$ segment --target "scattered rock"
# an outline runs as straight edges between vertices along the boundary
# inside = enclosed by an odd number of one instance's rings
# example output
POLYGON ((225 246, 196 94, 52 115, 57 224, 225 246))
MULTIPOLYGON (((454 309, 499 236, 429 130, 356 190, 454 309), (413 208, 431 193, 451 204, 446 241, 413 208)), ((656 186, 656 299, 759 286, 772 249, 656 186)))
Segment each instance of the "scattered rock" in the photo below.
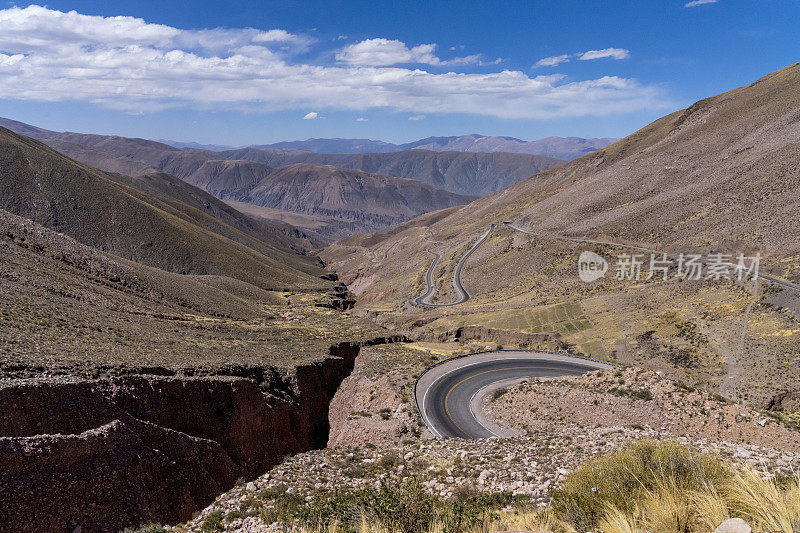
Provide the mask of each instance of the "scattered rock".
POLYGON ((714 533, 751 533, 752 531, 751 527, 743 520, 739 518, 731 518, 722 523, 715 529, 714 533))

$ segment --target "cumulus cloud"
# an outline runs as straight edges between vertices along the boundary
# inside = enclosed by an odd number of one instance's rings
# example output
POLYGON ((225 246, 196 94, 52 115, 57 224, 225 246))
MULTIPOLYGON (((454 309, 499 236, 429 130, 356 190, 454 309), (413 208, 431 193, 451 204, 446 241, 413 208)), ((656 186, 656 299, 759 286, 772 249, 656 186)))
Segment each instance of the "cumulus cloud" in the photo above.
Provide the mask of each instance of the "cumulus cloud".
POLYGON ((289 42, 296 41, 299 37, 281 29, 275 29, 264 32, 260 32, 253 37, 253 42, 289 42))
POLYGON ((359 117, 355 119, 358 122, 364 122, 368 121, 368 119, 363 117, 359 117))
POLYGON ((717 3, 719 1, 717 0, 692 0, 684 5, 684 7, 693 7, 701 5, 717 3))
POLYGON ((535 67, 550 66, 556 66, 560 64, 565 62, 569 62, 572 56, 569 54, 564 54, 560 55, 547 57, 541 59, 534 65, 535 67))
POLYGON ((307 47, 313 41, 307 37, 295 35, 281 29, 263 31, 251 28, 237 29, 222 28, 198 30, 183 30, 165 25, 149 23, 142 19, 128 16, 105 17, 79 14, 75 11, 63 12, 34 5, 23 8, 0 9, 0 50, 23 53, 33 52, 39 50, 51 50, 55 47, 94 46, 105 48, 133 46, 213 51, 250 45, 255 43, 263 45, 274 44, 286 45, 291 44, 301 48, 307 47))
POLYGON ((319 118, 319 116, 318 112, 309 112, 302 118, 305 120, 311 120, 319 118))
POLYGON ((425 63, 438 62, 438 58, 432 54, 436 46, 432 44, 420 45, 409 49, 404 42, 397 40, 392 40, 381 38, 375 38, 362 41, 345 47, 336 54, 336 60, 353 65, 368 66, 381 66, 408 63, 425 63))
POLYGON ((591 50, 584 53, 577 58, 580 60, 591 60, 611 57, 616 60, 626 59, 630 57, 630 53, 628 49, 614 48, 607 48, 600 50, 591 50))
POLYGON ((609 114, 668 106, 658 89, 625 77, 607 76, 589 80, 565 82, 561 76, 529 76, 513 69, 486 73, 445 72, 436 74, 423 69, 386 66, 407 53, 420 63, 445 64, 434 55, 435 44, 407 48, 402 42, 383 40, 389 45, 364 45, 345 57, 362 59, 339 62, 333 65, 298 63, 294 51, 314 41, 282 30, 230 29, 184 30, 129 17, 99 17, 32 6, 0 10, 0 98, 42 101, 82 101, 128 112, 146 112, 175 107, 270 111, 282 109, 324 108, 356 111, 383 108, 420 115, 434 113, 471 113, 497 117, 537 119, 609 114))
POLYGON ((422 114, 421 115, 417 115, 411 116, 407 119, 410 121, 418 121, 426 119, 426 115, 422 114))
POLYGON ((346 46, 336 53, 337 61, 356 66, 388 66, 400 64, 457 65, 480 64, 482 58, 480 54, 454 58, 449 60, 441 60, 435 53, 437 44, 422 44, 409 48, 403 41, 380 38, 372 38, 346 46))

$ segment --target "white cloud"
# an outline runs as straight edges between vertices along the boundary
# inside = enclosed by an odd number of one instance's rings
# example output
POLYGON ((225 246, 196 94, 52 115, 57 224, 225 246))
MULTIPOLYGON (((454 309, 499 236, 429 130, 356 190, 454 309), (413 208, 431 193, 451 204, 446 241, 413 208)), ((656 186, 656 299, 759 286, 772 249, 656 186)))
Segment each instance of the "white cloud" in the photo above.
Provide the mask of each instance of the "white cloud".
POLYGON ((426 119, 426 115, 422 114, 421 115, 417 115, 411 116, 407 119, 410 121, 418 121, 426 119))
POLYGON ((406 44, 398 40, 391 40, 383 38, 375 38, 366 40, 346 46, 336 53, 337 61, 356 66, 388 66, 402 64, 452 65, 481 64, 481 54, 453 58, 449 60, 442 60, 435 55, 437 44, 423 44, 409 48, 406 44))
POLYGON ((298 37, 282 29, 275 29, 264 32, 258 33, 253 39, 254 42, 290 42, 297 39, 298 37))
POLYGON ((572 56, 568 54, 561 54, 563 55, 552 56, 543 58, 538 61, 533 67, 556 66, 561 63, 568 62, 572 56))
POLYGON ((293 62, 295 51, 311 44, 311 39, 279 30, 233 29, 183 30, 130 17, 99 17, 34 7, 0 9, 0 98, 36 101, 82 101, 128 112, 144 112, 177 107, 271 111, 283 109, 322 108, 362 112, 377 107, 419 115, 434 113, 466 113, 498 117, 538 119, 610 114, 669 106, 658 89, 627 78, 608 76, 582 81, 565 82, 561 75, 531 77, 513 69, 482 73, 447 72, 434 74, 423 69, 383 66, 397 60, 396 54, 410 54, 416 63, 448 64, 434 56, 434 44, 409 48, 400 42, 384 40, 388 45, 365 45, 355 51, 360 60, 324 65, 293 62))
POLYGON ((319 118, 319 116, 318 112, 309 112, 302 118, 305 120, 311 120, 319 118))
POLYGON ((684 7, 693 7, 701 5, 717 3, 719 1, 717 0, 692 0, 684 5, 684 7))
POLYGON ((282 29, 263 31, 251 28, 237 29, 222 28, 198 30, 182 30, 165 25, 148 23, 142 19, 128 16, 105 17, 79 14, 75 11, 62 12, 34 5, 21 9, 16 7, 0 11, 0 48, 6 52, 13 51, 24 53, 61 46, 96 46, 107 47, 146 46, 166 49, 175 48, 194 50, 217 50, 249 45, 253 43, 291 45, 305 48, 313 41, 306 37, 294 35, 282 29))
POLYGON ((618 60, 622 59, 626 59, 630 57, 630 53, 628 49, 610 48, 599 50, 592 50, 580 53, 572 54, 564 54, 542 58, 532 68, 554 66, 571 61, 573 57, 579 60, 592 60, 611 57, 618 60))
POLYGON ((440 60, 433 54, 436 44, 423 44, 409 49, 404 42, 397 40, 392 40, 381 38, 363 40, 358 43, 346 46, 336 54, 336 59, 341 62, 362 66, 384 66, 408 63, 415 63, 438 64, 440 60))
POLYGON ((450 60, 440 62, 440 64, 445 65, 452 66, 472 64, 476 64, 483 65, 482 58, 482 54, 477 54, 461 57, 457 57, 450 60))
POLYGON ((359 117, 355 119, 357 120, 355 121, 360 122, 367 122, 368 120, 368 119, 363 117, 359 117))
POLYGON ((626 59, 630 57, 630 53, 628 49, 612 48, 607 48, 600 50, 591 50, 584 53, 577 58, 580 60, 591 60, 611 57, 616 60, 626 59))

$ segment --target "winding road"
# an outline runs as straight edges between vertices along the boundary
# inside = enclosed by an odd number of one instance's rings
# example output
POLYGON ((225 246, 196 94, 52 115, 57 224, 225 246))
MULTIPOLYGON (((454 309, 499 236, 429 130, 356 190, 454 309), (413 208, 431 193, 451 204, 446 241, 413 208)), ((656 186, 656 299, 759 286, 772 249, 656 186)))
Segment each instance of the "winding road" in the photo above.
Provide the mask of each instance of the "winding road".
POLYGON ((501 351, 480 353, 448 360, 427 369, 417 381, 414 391, 418 409, 423 420, 432 433, 438 437, 454 437, 470 439, 509 436, 510 434, 487 420, 481 411, 482 399, 493 390, 505 383, 509 383, 532 377, 551 377, 580 375, 588 371, 612 368, 612 365, 590 359, 543 352, 525 351, 501 351))
MULTIPOLYGON (((422 420, 435 436, 471 439, 512 436, 512 431, 498 426, 486 417, 482 409, 486 397, 500 387, 534 377, 551 377, 580 375, 589 371, 612 368, 616 366, 596 360, 543 352, 519 351, 483 352, 450 359, 429 368, 419 377, 414 389, 415 400, 422 420)), ((425 275, 426 291, 412 302, 425 307, 449 307, 468 301, 470 296, 461 283, 461 272, 467 259, 488 237, 497 225, 492 224, 459 261, 454 270, 453 283, 459 298, 455 301, 445 304, 435 304, 428 302, 436 292, 432 277, 442 256, 432 248, 426 251, 435 257, 425 275)), ((651 253, 662 254, 663 252, 642 247, 594 240, 554 236, 544 236, 519 228, 508 222, 504 222, 505 227, 533 236, 620 247, 651 253)), ((800 291, 800 285, 766 274, 758 273, 757 277, 787 288, 800 291)), ((740 267, 731 263, 730 267, 735 270, 740 267)))
POLYGON ((405 240, 406 237, 403 237, 384 250, 383 254, 382 259, 378 259, 374 251, 370 251, 371 255, 370 263, 379 263, 383 260, 386 260, 390 251, 398 245, 405 240))
POLYGON ((452 302, 443 304, 431 303, 429 301, 435 293, 434 274, 436 268, 442 256, 432 248, 425 250, 435 258, 426 272, 425 276, 426 288, 424 293, 413 300, 414 303, 420 306, 437 308, 442 307, 451 307, 465 302, 469 300, 471 296, 464 287, 461 280, 461 275, 464 265, 472 254, 490 235, 497 225, 493 223, 487 229, 457 263, 453 275, 453 286, 458 296, 456 300, 452 302))

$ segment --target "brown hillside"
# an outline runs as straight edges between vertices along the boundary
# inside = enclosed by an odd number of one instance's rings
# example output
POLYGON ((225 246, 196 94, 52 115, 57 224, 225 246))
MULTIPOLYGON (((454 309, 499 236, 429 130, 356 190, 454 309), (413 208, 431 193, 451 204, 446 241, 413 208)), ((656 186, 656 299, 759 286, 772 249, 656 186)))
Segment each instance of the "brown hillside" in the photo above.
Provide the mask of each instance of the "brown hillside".
POLYGON ((414 149, 391 153, 345 154, 321 154, 290 149, 272 149, 244 148, 219 154, 229 159, 239 159, 257 162, 276 168, 296 163, 306 163, 328 165, 390 176, 395 176, 414 179, 441 189, 464 195, 481 196, 494 193, 548 168, 562 164, 562 160, 536 155, 500 153, 477 153, 449 151, 441 152, 414 149))
POLYGON ((319 214, 340 219, 363 221, 367 227, 387 227, 412 218, 423 213, 466 203, 473 198, 447 192, 410 179, 396 178, 322 165, 295 164, 278 169, 260 181, 246 196, 247 201, 257 205, 310 214, 319 214))
MULTIPOLYGON (((133 176, 162 172, 177 177, 221 199, 281 211, 275 212, 246 208, 270 227, 270 234, 289 234, 288 244, 294 249, 305 250, 317 243, 334 241, 356 233, 379 231, 428 211, 464 204, 473 198, 446 192, 424 184, 381 176, 369 176, 362 172, 341 169, 332 173, 321 168, 309 174, 308 167, 287 164, 276 170, 260 162, 220 158, 220 154, 197 150, 178 149, 161 143, 141 139, 112 136, 51 132, 6 119, 0 119, 0 125, 4 124, 15 131, 26 131, 67 156, 103 170, 133 176), (348 192, 322 183, 321 178, 338 176, 336 182, 344 185, 348 192), (304 235, 295 235, 285 226, 284 220, 291 220, 303 230, 304 235), (312 215, 317 218, 312 221, 286 215, 283 211, 312 215), (258 199, 250 196, 253 188, 259 186, 258 199), (296 187, 302 182, 311 189, 304 191, 296 187), (276 197, 274 193, 279 189, 289 196, 276 197), (352 205, 343 204, 342 200, 353 201, 352 205), (317 175, 314 180, 308 181, 310 174, 317 175)), ((526 174, 537 169, 532 167, 522 172, 526 174)), ((462 169, 466 176, 471 170, 462 169)))
POLYGON ((239 279, 266 289, 313 289, 323 287, 326 283, 318 278, 323 272, 313 261, 226 224, 205 211, 152 194, 105 173, 77 163, 38 142, 5 130, 0 131, 0 207, 57 231, 70 235, 80 242, 131 260, 176 273, 203 275, 223 275, 239 279))

